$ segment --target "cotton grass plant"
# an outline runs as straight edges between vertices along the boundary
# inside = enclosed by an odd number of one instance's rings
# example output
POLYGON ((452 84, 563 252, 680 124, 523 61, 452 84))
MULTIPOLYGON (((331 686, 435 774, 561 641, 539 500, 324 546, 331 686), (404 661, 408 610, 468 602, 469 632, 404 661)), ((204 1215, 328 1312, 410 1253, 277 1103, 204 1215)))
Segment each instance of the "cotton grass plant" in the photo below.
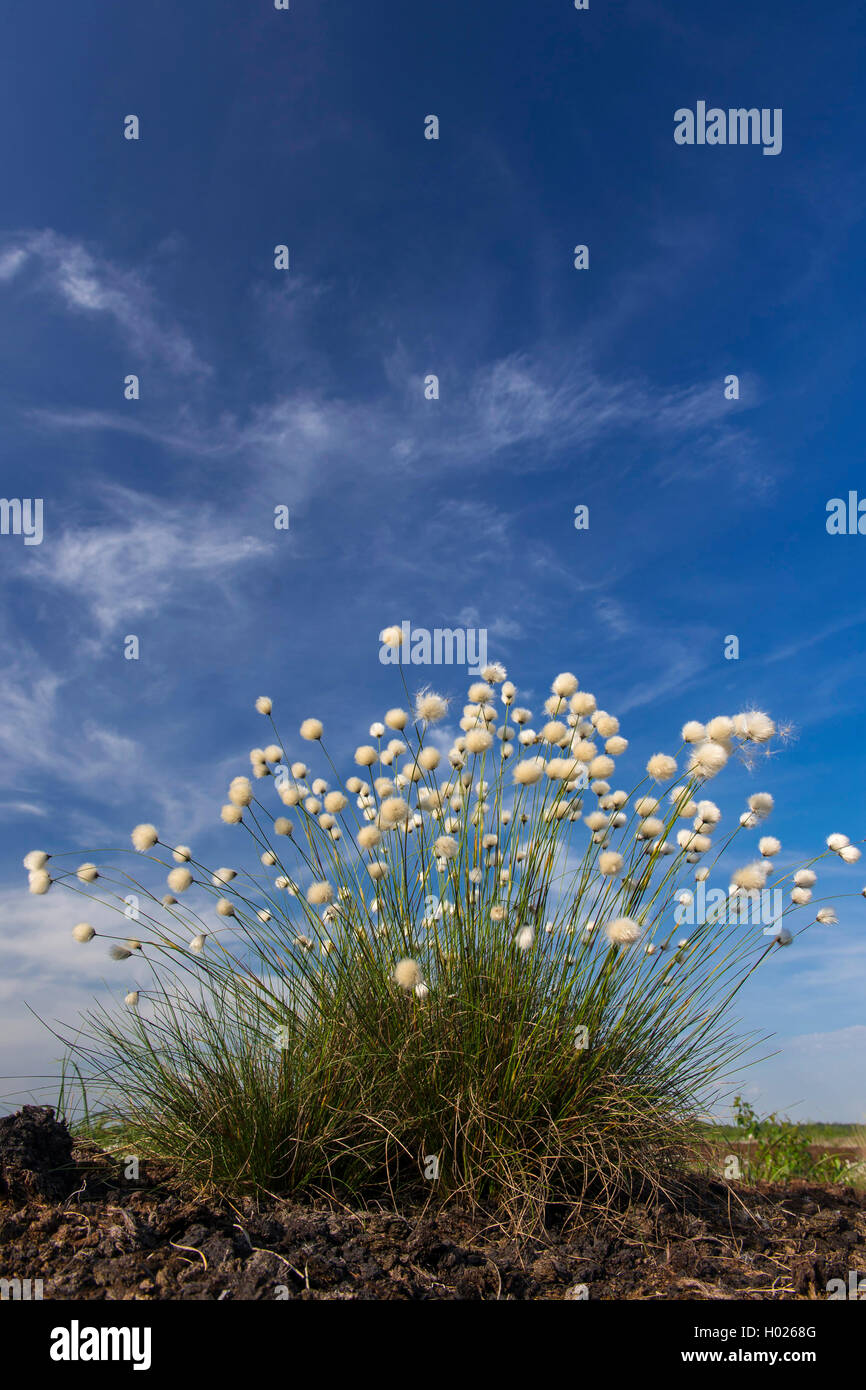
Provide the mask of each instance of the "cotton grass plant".
MULTIPOLYGON (((285 743, 269 697, 255 701, 266 728, 264 747, 252 749, 250 773, 233 778, 221 814, 231 867, 207 868, 186 845, 167 845, 147 822, 132 830, 133 864, 118 850, 64 871, 62 856, 34 850, 25 860, 34 894, 58 887, 117 910, 122 920, 109 952, 131 974, 123 1007, 95 1005, 74 1028, 75 1063, 107 1086, 113 1113, 143 1153, 173 1160, 187 1177, 231 1191, 349 1194, 384 1188, 455 1195, 540 1215, 550 1199, 571 1198, 577 1211, 593 1208, 638 1183, 659 1188, 690 1151, 701 1115, 749 1046, 732 1021, 731 1004, 745 981, 814 921, 834 922, 834 910, 813 908, 814 862, 776 874, 779 841, 768 835, 746 848, 718 906, 684 931, 674 911, 772 811, 772 796, 757 792, 728 833, 705 787, 734 757, 753 762, 772 745, 777 730, 759 711, 686 724, 675 751, 656 753, 629 792, 613 784, 628 746, 618 724, 568 672, 556 677, 535 729, 503 667, 495 662, 471 686, 450 752, 440 732, 448 701, 427 689, 389 710, 356 750, 351 776, 336 771, 321 720, 308 717, 285 743), (769 932, 736 909, 769 884, 790 883, 787 909, 769 932)), ((69 919, 72 936, 91 951, 99 938, 84 908, 69 919)), ((845 835, 831 835, 823 852, 853 862, 860 854, 845 835)), ((398 627, 382 639, 399 644, 398 627)))

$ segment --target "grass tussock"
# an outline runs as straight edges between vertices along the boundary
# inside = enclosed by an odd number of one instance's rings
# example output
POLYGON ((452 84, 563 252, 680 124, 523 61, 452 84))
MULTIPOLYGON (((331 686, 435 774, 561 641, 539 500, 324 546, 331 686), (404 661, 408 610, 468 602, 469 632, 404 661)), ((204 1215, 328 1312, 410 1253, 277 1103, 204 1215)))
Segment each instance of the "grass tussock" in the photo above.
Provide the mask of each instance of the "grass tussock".
MULTIPOLYGON (((446 754, 437 727, 448 715, 444 698, 426 690, 373 726, 348 778, 336 773, 319 720, 300 725, 300 745, 316 753, 318 776, 282 740, 269 698, 256 701, 273 741, 251 751, 251 775, 234 778, 221 814, 237 867, 208 868, 186 846, 166 844, 147 822, 133 829, 134 869, 119 850, 66 870, 61 856, 35 850, 25 861, 36 894, 58 885, 123 915, 118 934, 78 920, 72 933, 83 945, 101 937, 132 976, 123 1008, 98 1004, 74 1027, 74 1063, 104 1089, 103 1113, 142 1154, 171 1159, 189 1179, 231 1191, 354 1194, 382 1187, 507 1206, 521 1219, 564 1197, 597 1208, 636 1185, 662 1187, 701 1138, 700 1116, 750 1045, 731 1024, 731 1003, 751 973, 813 922, 835 921, 833 909, 812 907, 816 860, 783 871, 774 867, 782 846, 769 836, 745 851, 738 846, 773 810, 770 793, 754 793, 728 833, 705 785, 733 761, 755 762, 777 732, 767 715, 755 711, 686 725, 674 754, 655 754, 631 790, 616 788, 614 775, 628 748, 616 721, 567 672, 557 677, 534 730, 501 666, 493 664, 470 688, 457 737, 446 754), (769 929, 755 902, 789 879, 790 895, 769 929), (713 871, 723 886, 708 894, 713 871)), ((832 835, 825 851, 853 862, 859 854, 844 835, 832 835)))

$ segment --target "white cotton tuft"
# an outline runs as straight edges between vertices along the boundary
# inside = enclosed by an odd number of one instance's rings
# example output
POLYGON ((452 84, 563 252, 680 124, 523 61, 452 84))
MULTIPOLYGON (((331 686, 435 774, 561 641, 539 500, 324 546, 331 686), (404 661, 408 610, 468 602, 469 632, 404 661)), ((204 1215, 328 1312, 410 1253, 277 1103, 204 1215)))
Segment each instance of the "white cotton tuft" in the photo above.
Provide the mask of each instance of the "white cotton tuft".
POLYGON ((535 932, 533 926, 529 925, 525 925, 518 930, 515 936, 515 942, 518 948, 522 951, 527 951, 532 947, 535 937, 535 932))
MULTIPOLYGON (((613 759, 604 755, 600 755, 592 759, 588 766, 588 770, 591 778, 595 779, 608 777, 612 775, 615 769, 615 764, 613 759)), ((579 757, 579 750, 575 748, 575 755, 579 757)))
POLYGON ((45 851, 35 850, 27 853, 23 860, 24 867, 29 871, 42 870, 50 857, 45 851))
POLYGON ((402 627, 394 625, 387 627, 380 632, 379 637, 380 642, 385 646, 393 649, 397 649, 402 645, 403 639, 402 627))
POLYGON ((553 720, 545 724, 541 731, 541 737, 544 742, 553 745, 560 744, 568 735, 568 728, 561 721, 553 720))
POLYGON ((167 879, 168 886, 173 892, 177 893, 186 891, 191 885, 193 880, 192 874, 188 868, 184 867, 177 867, 169 872, 167 879))
POLYGON ((29 892, 35 895, 43 895, 48 892, 52 882, 52 880, 47 870, 43 869, 38 869, 29 872, 29 892))
POLYGON ((261 696, 255 700, 255 707, 258 712, 264 715, 270 715, 272 711, 272 702, 269 697, 261 696))
POLYGON ((242 808, 251 804, 253 796, 252 786, 248 778, 240 776, 233 779, 229 786, 228 797, 230 804, 242 808))
POLYGON ((466 734, 466 748, 469 753, 478 754, 485 752, 493 745, 493 735, 485 729, 471 729, 466 734))
POLYGON ((430 691, 421 691, 416 698, 415 711, 416 719, 422 720, 428 723, 434 723, 443 719, 447 713, 448 701, 442 696, 430 691))
POLYGON ((827 837, 826 844, 832 851, 837 852, 850 844, 850 840, 848 836, 840 833, 833 833, 827 837))
POLYGON ((459 851, 459 845, 457 840, 447 835, 444 835, 437 838, 434 844, 434 852, 437 857, 444 860, 453 860, 457 855, 459 851))
POLYGON ((677 764, 674 758, 662 753, 656 753, 648 761, 646 768, 648 774, 653 781, 660 782, 668 780, 675 776, 677 771, 677 764))
POLYGON ((79 880, 86 883, 91 883, 97 880, 99 876, 98 868, 93 863, 84 863, 77 869, 76 874, 79 880))
POLYGON ((570 697, 577 691, 579 683, 577 677, 570 672, 565 672, 557 675, 553 682, 551 688, 553 693, 558 696, 566 698, 570 697))
POLYGON ((720 772, 727 762, 729 757, 727 750, 720 743, 708 741, 695 747, 689 762, 688 771, 701 779, 706 780, 716 775, 720 772))
MULTIPOLYGON (((401 730, 405 728, 409 720, 408 714, 405 710, 398 708, 393 708, 388 711, 384 718, 385 725, 396 730, 401 730)), ((406 751, 402 747, 400 751, 406 751)))
POLYGON ((395 983, 406 991, 414 990, 417 985, 421 983, 421 970, 416 960, 409 958, 402 958, 395 966, 392 977, 395 983))
POLYGON ((766 713, 759 711, 750 711, 738 717, 735 725, 738 735, 747 742, 762 743, 768 742, 773 736, 775 732, 775 724, 766 713))
POLYGON ((326 881, 318 881, 311 884, 307 890, 306 897, 309 903, 315 905, 328 904, 333 901, 334 895, 333 887, 326 881))
POLYGON ((770 866, 760 861, 756 861, 738 869, 733 873, 731 881, 734 886, 750 891, 763 888, 770 866))
POLYGON ((692 720, 685 723, 680 734, 684 743, 699 743, 705 741, 707 737, 706 729, 705 725, 696 720, 692 720))
POLYGON ((147 822, 136 826, 131 834, 131 839, 135 849, 139 852, 143 852, 153 847, 158 842, 158 833, 155 827, 147 822))
POLYGON ((596 701, 594 696, 588 692, 584 691, 582 692, 576 692, 571 698, 569 704, 569 708, 574 715, 581 716, 587 716, 592 714, 596 709, 596 701))
POLYGON ((778 854, 781 849, 781 843, 777 838, 767 836, 761 838, 758 845, 760 853, 764 856, 769 857, 778 854))
POLYGON ((299 730, 301 737, 308 741, 316 741, 321 739, 323 734, 323 724, 318 718, 308 718, 303 721, 299 730))
POLYGON ((515 766, 513 777, 514 782, 519 785, 533 785, 539 781, 545 770, 545 760, 540 757, 524 759, 515 766))
POLYGON ((73 929, 72 934, 75 940, 82 943, 86 943, 93 939, 96 934, 95 930, 89 923, 83 922, 76 925, 73 929))
POLYGON ((639 940, 642 935, 642 929, 638 924, 628 917, 621 917, 605 925, 605 932, 610 943, 616 945, 630 945, 639 940))
POLYGON ((622 855, 614 851, 605 851, 599 857, 599 869, 602 875, 609 876, 616 875, 621 869, 623 865, 623 859, 622 855))
POLYGON ((618 734, 620 726, 618 719, 606 712, 598 710, 592 715, 592 721, 598 733, 601 737, 608 738, 618 734))

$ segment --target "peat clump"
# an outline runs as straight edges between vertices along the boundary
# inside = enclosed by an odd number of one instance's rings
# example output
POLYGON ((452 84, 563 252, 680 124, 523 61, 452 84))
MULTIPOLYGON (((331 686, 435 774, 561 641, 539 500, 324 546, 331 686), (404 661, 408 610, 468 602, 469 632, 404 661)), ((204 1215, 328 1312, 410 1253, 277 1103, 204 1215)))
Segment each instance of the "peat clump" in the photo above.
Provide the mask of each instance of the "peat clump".
POLYGON ((75 1184, 76 1171, 73 1162, 73 1141, 65 1124, 56 1118, 53 1107, 26 1105, 14 1114, 0 1118, 0 1194, 16 1202, 26 1202, 35 1198, 46 1200, 60 1200, 69 1194, 75 1184))

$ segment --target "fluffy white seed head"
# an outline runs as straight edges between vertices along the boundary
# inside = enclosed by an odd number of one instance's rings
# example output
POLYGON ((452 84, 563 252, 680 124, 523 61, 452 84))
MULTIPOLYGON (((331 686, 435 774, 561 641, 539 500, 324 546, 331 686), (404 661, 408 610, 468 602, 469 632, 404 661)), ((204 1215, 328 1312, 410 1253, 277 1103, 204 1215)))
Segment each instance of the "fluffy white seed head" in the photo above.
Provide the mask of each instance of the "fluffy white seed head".
POLYGON ((308 718, 303 721, 299 731, 302 738, 308 741, 316 741, 321 739, 323 734, 323 724, 318 718, 308 718))
POLYGON ((430 723, 434 723, 443 719, 447 713, 448 701, 440 695, 430 691, 424 691, 419 693, 416 699, 415 709, 416 719, 430 723))
POLYGON ((466 735, 466 748, 468 752, 476 755, 486 751, 493 745, 493 736, 487 729, 470 729, 466 735))
POLYGON ((514 768, 513 781, 519 785, 533 785, 539 781, 545 770, 545 760, 540 757, 522 759, 514 768))
POLYGON ((760 861, 756 861, 738 869, 733 873, 731 882, 736 887, 751 891, 762 888, 766 882, 766 878, 770 865, 760 861))
POLYGON ((569 672, 564 672, 557 675, 552 684, 551 688, 554 695, 566 698, 570 697, 577 691, 579 682, 576 676, 569 672))
POLYGON ((840 833, 833 833, 827 837, 826 844, 833 851, 838 853, 841 849, 846 847, 850 844, 850 840, 848 836, 840 833))
POLYGON ((719 773, 727 762, 729 757, 727 750, 718 742, 708 741, 695 747, 689 761, 688 772, 706 781, 719 773))
POLYGON ((34 850, 25 855, 23 862, 24 867, 29 871, 42 870, 48 861, 49 856, 46 852, 38 850, 34 850))
POLYGON ((677 774, 677 764, 674 758, 662 753, 657 753, 650 758, 646 766, 647 772, 651 779, 657 782, 667 781, 677 774))
POLYGON ((137 851, 143 852, 153 847, 158 842, 158 832, 154 826, 147 823, 136 825, 131 834, 132 843, 137 851))
POLYGON ((413 990, 422 980, 421 971, 417 961, 411 958, 403 958, 396 963, 392 977, 395 983, 404 990, 413 990))
POLYGON ((309 903, 315 905, 321 905, 328 904, 333 901, 334 895, 333 887, 326 881, 318 881, 311 884, 307 890, 306 897, 309 903))
POLYGON ((272 711, 272 702, 269 697, 261 696, 255 700, 255 707, 258 712, 264 715, 270 715, 272 711))
POLYGON ((611 715, 605 711, 596 711, 592 717, 592 721, 599 735, 604 738, 608 738, 618 734, 620 726, 618 719, 611 715))
POLYGON ((93 939, 96 934, 95 930, 89 923, 83 922, 74 926, 72 933, 75 940, 82 943, 86 943, 93 939))
POLYGON ((705 741, 707 734, 705 725, 696 720, 692 720, 685 723, 682 729, 681 736, 684 743, 699 743, 705 741))
POLYGON ((630 945, 639 940, 642 935, 642 929, 638 924, 628 917, 621 917, 605 925, 605 933, 611 944, 620 945, 630 945))
POLYGON ((434 852, 437 858, 444 860, 450 860, 455 859, 459 851, 459 845, 457 840, 447 835, 443 835, 438 837, 434 843, 434 852))

